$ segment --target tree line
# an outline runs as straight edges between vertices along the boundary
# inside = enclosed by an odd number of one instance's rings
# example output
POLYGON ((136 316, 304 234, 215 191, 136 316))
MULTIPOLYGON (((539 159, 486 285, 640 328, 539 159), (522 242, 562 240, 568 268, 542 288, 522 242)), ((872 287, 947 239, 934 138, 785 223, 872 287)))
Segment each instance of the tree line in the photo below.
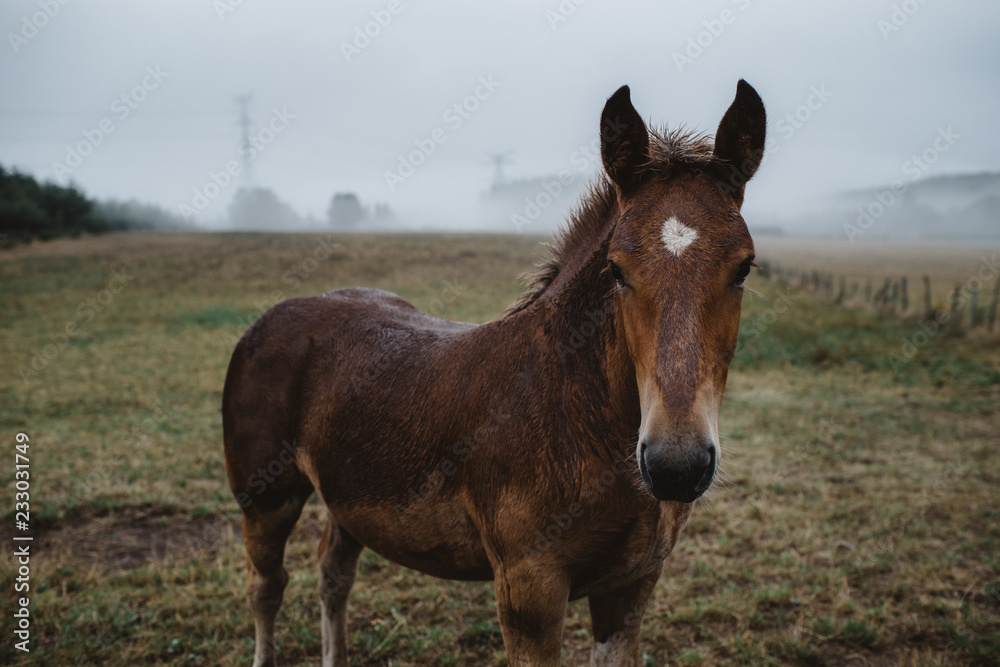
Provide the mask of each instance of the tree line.
MULTIPOLYGON (((198 231, 181 217, 161 207, 133 200, 125 201, 92 199, 76 186, 42 182, 30 175, 0 166, 0 247, 8 247, 37 240, 45 241, 61 237, 134 230, 178 231, 183 230, 198 231)), ((333 196, 327 209, 325 221, 303 220, 294 209, 268 188, 250 187, 237 190, 226 212, 224 224, 230 228, 256 230, 292 230, 322 226, 344 231, 358 231, 371 228, 388 229, 395 225, 396 217, 387 204, 363 205, 357 195, 351 192, 339 192, 333 196)))
POLYGON ((243 187, 236 192, 229 206, 226 223, 230 228, 239 229, 280 231, 313 228, 325 225, 338 231, 362 231, 368 229, 389 229, 396 223, 396 217, 387 204, 376 204, 370 207, 364 205, 354 192, 338 192, 333 196, 327 209, 325 221, 304 219, 287 203, 279 198, 273 190, 261 187, 243 187))
POLYGON ((96 234, 128 230, 177 229, 184 225, 182 220, 158 207, 134 201, 98 201, 88 197, 74 185, 64 186, 49 182, 40 182, 32 176, 0 166, 0 247, 7 247, 36 240, 48 240, 68 236, 74 237, 84 233, 96 234))

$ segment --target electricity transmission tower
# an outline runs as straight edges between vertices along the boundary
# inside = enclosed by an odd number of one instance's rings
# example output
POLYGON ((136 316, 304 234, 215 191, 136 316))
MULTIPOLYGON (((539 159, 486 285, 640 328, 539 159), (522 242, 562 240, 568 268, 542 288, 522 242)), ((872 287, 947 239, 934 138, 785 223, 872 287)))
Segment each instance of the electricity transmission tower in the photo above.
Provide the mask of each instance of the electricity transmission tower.
POLYGON ((239 122, 241 129, 241 141, 240 146, 244 148, 241 152, 244 181, 247 188, 252 187, 253 183, 250 158, 251 152, 247 149, 250 145, 250 126, 249 105, 252 98, 252 94, 244 94, 236 97, 236 101, 240 108, 240 115, 239 122))
POLYGON ((511 150, 503 153, 494 153, 490 155, 494 166, 493 189, 505 185, 505 180, 503 172, 503 168, 504 164, 508 164, 512 161, 510 157, 511 150))

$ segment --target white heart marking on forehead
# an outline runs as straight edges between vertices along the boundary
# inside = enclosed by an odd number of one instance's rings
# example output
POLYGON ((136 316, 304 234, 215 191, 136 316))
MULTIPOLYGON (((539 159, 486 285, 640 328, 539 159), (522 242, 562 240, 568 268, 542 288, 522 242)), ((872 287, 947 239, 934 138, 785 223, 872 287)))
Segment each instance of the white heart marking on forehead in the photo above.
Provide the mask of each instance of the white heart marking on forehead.
POLYGON ((675 216, 671 216, 666 219, 663 225, 661 237, 665 246, 670 252, 679 257, 685 249, 697 239, 697 232, 693 229, 684 225, 675 216))

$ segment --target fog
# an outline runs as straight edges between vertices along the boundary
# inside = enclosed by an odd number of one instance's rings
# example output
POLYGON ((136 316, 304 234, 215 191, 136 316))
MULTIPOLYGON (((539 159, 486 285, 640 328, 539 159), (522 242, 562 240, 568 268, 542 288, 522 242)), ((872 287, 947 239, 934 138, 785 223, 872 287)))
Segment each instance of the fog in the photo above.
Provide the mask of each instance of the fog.
MULTIPOLYGON (((7 44, 1 49, 0 164, 63 184, 73 182, 92 197, 153 203, 201 228, 223 228, 240 187, 269 189, 296 222, 275 223, 292 227, 325 226, 335 193, 354 193, 367 216, 354 226, 548 233, 573 203, 575 195, 598 170, 597 129, 603 103, 621 84, 630 84, 634 106, 652 124, 714 132, 742 77, 755 87, 767 106, 769 140, 764 165, 748 187, 744 213, 751 227, 779 226, 788 233, 837 236, 895 181, 906 185, 889 207, 904 213, 915 191, 942 202, 940 210, 976 210, 985 221, 997 212, 996 177, 970 196, 962 178, 938 180, 956 187, 913 187, 929 178, 1000 172, 997 130, 1000 5, 985 0, 958 2, 848 0, 836 3, 742 0, 689 3, 653 3, 581 1, 477 3, 392 0, 348 3, 217 0, 100 1, 4 1, 0 16, 7 44)), ((995 233, 981 220, 972 236, 995 233)))

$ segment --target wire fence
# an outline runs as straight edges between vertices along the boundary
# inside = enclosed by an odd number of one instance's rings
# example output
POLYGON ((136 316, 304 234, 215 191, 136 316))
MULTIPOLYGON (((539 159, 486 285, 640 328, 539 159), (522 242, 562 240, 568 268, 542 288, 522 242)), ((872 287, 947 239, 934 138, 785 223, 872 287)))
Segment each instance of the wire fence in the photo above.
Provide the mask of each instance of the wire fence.
POLYGON ((920 284, 916 285, 906 276, 885 277, 880 285, 871 279, 850 280, 844 275, 814 271, 791 270, 766 261, 759 261, 762 278, 781 282, 791 287, 830 299, 835 303, 846 307, 867 308, 883 314, 905 317, 934 317, 941 311, 948 312, 950 325, 963 330, 984 329, 991 334, 997 325, 997 313, 1000 302, 1000 277, 996 277, 991 292, 979 281, 970 280, 964 284, 958 283, 949 289, 946 301, 934 301, 931 277, 927 275, 921 276, 920 284))

